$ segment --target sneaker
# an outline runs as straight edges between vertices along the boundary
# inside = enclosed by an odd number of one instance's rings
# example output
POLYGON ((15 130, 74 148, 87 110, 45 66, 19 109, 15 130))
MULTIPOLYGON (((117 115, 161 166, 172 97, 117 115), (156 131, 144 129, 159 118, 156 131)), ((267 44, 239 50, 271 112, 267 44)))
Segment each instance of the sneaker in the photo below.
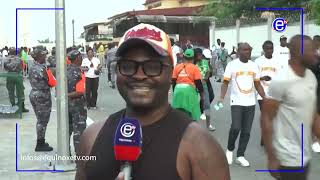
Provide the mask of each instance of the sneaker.
POLYGON ((210 124, 208 128, 210 132, 211 131, 215 131, 216 130, 215 126, 214 126, 210 124))
POLYGON ((248 161, 242 156, 240 158, 239 156, 236 160, 236 163, 244 167, 249 167, 250 165, 248 161))
POLYGON ((98 109, 97 108, 96 106, 91 108, 94 110, 98 109))
POLYGON ((312 150, 317 153, 320 153, 320 146, 319 142, 314 142, 312 146, 312 150))
POLYGON ((201 120, 206 120, 206 115, 203 113, 200 117, 201 120))
POLYGON ((226 152, 226 157, 229 165, 231 165, 233 162, 233 152, 228 150, 226 152))

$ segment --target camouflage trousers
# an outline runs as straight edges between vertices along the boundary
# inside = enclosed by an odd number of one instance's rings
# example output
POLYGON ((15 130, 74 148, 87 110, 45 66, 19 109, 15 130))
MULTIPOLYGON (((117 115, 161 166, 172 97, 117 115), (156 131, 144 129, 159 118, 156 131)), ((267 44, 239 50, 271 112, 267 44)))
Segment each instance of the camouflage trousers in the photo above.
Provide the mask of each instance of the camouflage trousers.
POLYGON ((70 138, 73 131, 73 138, 74 146, 76 154, 77 156, 79 153, 79 151, 80 137, 85 129, 86 129, 87 109, 85 107, 85 102, 84 98, 81 98, 80 103, 79 100, 73 101, 75 100, 69 100, 69 136, 70 138))
POLYGON ((8 92, 10 103, 13 105, 18 104, 19 106, 21 105, 20 103, 24 102, 25 99, 24 92, 23 77, 19 74, 17 72, 17 77, 7 77, 6 84, 6 85, 8 92), (15 96, 15 92, 18 99, 18 101, 16 104, 15 96))
POLYGON ((45 139, 46 130, 48 122, 49 122, 52 105, 51 96, 50 90, 38 91, 31 90, 29 97, 34 111, 36 115, 37 121, 36 129, 37 133, 37 138, 38 140, 43 139, 45 139))

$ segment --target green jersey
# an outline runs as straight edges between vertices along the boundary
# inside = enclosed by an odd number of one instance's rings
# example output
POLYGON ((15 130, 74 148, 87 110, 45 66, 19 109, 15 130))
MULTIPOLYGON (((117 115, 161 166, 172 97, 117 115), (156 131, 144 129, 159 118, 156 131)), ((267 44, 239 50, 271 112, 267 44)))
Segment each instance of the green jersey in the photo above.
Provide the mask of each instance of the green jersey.
POLYGON ((204 59, 200 60, 200 61, 196 63, 196 65, 199 69, 201 73, 202 77, 202 79, 204 79, 206 75, 207 72, 210 71, 209 63, 208 60, 204 59))

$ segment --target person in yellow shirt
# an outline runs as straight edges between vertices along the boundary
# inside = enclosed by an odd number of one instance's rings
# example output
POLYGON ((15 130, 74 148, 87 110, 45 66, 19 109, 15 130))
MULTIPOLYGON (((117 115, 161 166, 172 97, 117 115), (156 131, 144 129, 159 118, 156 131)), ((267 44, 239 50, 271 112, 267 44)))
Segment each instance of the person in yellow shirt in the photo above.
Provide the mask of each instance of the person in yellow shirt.
POLYGON ((98 52, 97 50, 98 56, 98 60, 99 58, 100 62, 104 63, 105 62, 104 57, 105 53, 105 49, 104 45, 100 42, 98 46, 98 52))

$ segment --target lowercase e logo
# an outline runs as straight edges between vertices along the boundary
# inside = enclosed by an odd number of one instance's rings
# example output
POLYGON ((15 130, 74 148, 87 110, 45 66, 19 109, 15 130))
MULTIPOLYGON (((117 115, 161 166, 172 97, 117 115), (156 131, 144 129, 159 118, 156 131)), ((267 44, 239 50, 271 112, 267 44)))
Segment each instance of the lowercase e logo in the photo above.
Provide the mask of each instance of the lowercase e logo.
POLYGON ((278 32, 283 32, 286 28, 287 27, 288 21, 283 18, 277 18, 273 21, 272 25, 273 29, 278 32))
POLYGON ((129 138, 133 136, 135 132, 136 127, 132 124, 130 123, 126 123, 122 125, 120 130, 122 135, 127 138, 129 138))

